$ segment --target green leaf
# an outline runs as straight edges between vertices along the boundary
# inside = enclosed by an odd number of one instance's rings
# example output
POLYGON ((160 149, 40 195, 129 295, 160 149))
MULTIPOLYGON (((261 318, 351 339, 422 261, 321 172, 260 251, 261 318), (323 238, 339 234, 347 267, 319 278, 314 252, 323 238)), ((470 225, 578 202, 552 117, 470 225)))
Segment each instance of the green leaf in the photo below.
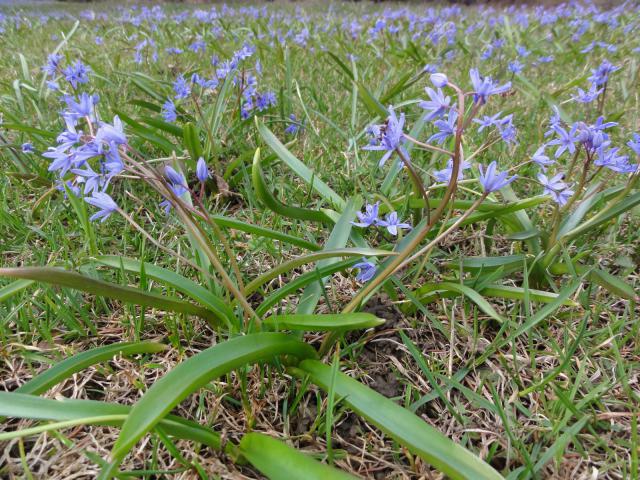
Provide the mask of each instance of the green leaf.
POLYGON ((264 140, 280 159, 319 194, 323 198, 330 203, 336 208, 341 211, 345 208, 346 201, 340 196, 325 183, 310 169, 298 159, 280 142, 266 125, 256 117, 256 125, 260 134, 264 140))
POLYGON ((257 236, 274 239, 279 241, 313 251, 317 251, 321 249, 319 245, 298 237, 288 234, 276 231, 262 226, 254 225, 232 218, 219 215, 212 215, 211 218, 215 223, 222 227, 229 228, 245 232, 257 236))
POLYGON ((385 320, 368 313, 357 312, 359 313, 335 314, 294 314, 274 315, 269 317, 264 320, 263 324, 280 330, 284 329, 310 331, 341 331, 370 328, 384 324, 385 320))
MULTIPOLYGON (((89 400, 73 400, 69 399, 59 400, 46 399, 37 396, 20 393, 0 391, 0 415, 4 417, 11 417, 44 420, 62 421, 101 416, 128 415, 133 407, 118 404, 89 400)), ((222 449, 222 442, 219 434, 194 422, 172 415, 168 415, 157 425, 172 436, 201 443, 217 450, 222 449)), ((122 424, 122 420, 113 420, 103 424, 111 426, 118 426, 122 424)), ((228 450, 232 452, 234 450, 231 446, 228 450)))
POLYGON ((640 204, 640 191, 616 203, 610 207, 602 210, 585 222, 564 234, 563 239, 570 240, 595 229, 599 226, 613 219, 640 204))
POLYGON ((0 289, 0 302, 5 301, 32 285, 35 282, 31 280, 17 280, 1 288, 0 289))
POLYGON ((633 287, 621 279, 601 269, 594 269, 591 273, 590 278, 593 282, 604 288, 612 294, 628 300, 639 302, 640 300, 640 296, 633 287))
POLYGON ((183 139, 184 145, 190 155, 190 160, 189 164, 191 168, 195 168, 197 160, 203 155, 203 149, 200 141, 198 127, 192 123, 187 123, 183 128, 183 139))
POLYGON ((468 271, 479 271, 486 272, 498 269, 499 268, 503 268, 507 271, 521 270, 526 256, 522 254, 517 254, 515 255, 508 255, 497 257, 466 256, 462 258, 461 262, 454 261, 448 262, 445 265, 449 268, 456 269, 462 266, 463 270, 468 271))
POLYGON ((243 437, 239 445, 239 451, 250 463, 271 480, 289 480, 302 477, 306 480, 353 480, 357 478, 330 466, 321 463, 276 439, 257 433, 249 433, 243 437))
MULTIPOLYGON (((293 294, 297 290, 322 279, 329 275, 349 268, 355 263, 360 260, 352 258, 323 267, 317 267, 313 270, 301 275, 285 284, 266 297, 256 310, 256 312, 259 316, 263 316, 274 305, 288 295, 293 294)), ((308 297, 303 293, 300 298, 300 302, 304 301, 306 298, 310 298, 311 292, 308 297)), ((306 313, 301 311, 298 306, 298 313, 306 313)), ((311 310, 315 309, 315 303, 311 310)))
POLYGON ((331 52, 327 52, 329 56, 333 59, 340 69, 345 72, 357 87, 359 97, 371 115, 378 116, 385 119, 388 117, 389 113, 387 109, 380 102, 364 85, 361 81, 357 80, 354 75, 341 59, 331 52))
POLYGON ((33 378, 15 390, 15 392, 20 393, 36 395, 43 393, 72 375, 92 365, 111 360, 114 356, 121 355, 126 356, 145 353, 156 353, 167 349, 166 345, 155 342, 121 342, 100 347, 79 353, 56 364, 33 378))
POLYGON ((232 309, 228 306, 224 300, 199 284, 175 272, 155 265, 150 263, 143 263, 137 260, 125 257, 115 256, 96 256, 94 262, 116 269, 123 269, 129 272, 140 274, 143 268, 146 276, 160 282, 177 290, 188 296, 208 309, 219 319, 223 321, 228 325, 233 325, 237 320, 232 309))
MULTIPOLYGON (((340 372, 338 372, 334 382, 335 395, 342 399, 353 410, 400 444, 453 479, 502 479, 501 475, 490 466, 475 455, 452 441, 411 412, 357 381, 340 372)), ((301 378, 308 374, 312 382, 327 390, 331 382, 331 367, 314 360, 303 360, 298 367, 290 371, 301 378)))
POLYGON ((182 400, 214 379, 242 366, 286 354, 302 359, 317 356, 313 348, 291 336, 279 333, 257 333, 234 338, 209 348, 191 357, 179 364, 163 377, 152 385, 139 401, 133 407, 112 450, 111 456, 115 461, 114 466, 119 463, 140 438, 144 435, 160 421, 182 400))
POLYGON ((23 267, 21 268, 0 268, 0 276, 30 280, 78 290, 107 298, 111 298, 128 303, 144 306, 149 306, 174 312, 195 315, 205 319, 216 320, 215 316, 208 310, 179 299, 112 283, 96 279, 77 273, 54 267, 23 267))
POLYGON ((253 187, 257 197, 261 201, 270 209, 277 214, 289 218, 298 219, 306 221, 325 222, 325 223, 330 221, 326 214, 319 210, 313 210, 284 204, 277 199, 271 192, 268 187, 261 167, 260 156, 260 149, 256 149, 252 169, 252 179, 253 187))
POLYGON ((359 256, 357 257, 368 256, 385 256, 396 255, 396 253, 385 250, 365 248, 341 248, 339 249, 316 252, 294 258, 281 264, 256 278, 250 282, 245 286, 245 292, 247 295, 255 291, 264 284, 280 275, 296 268, 302 265, 328 258, 346 257, 359 256))
MULTIPOLYGON (((360 210, 362 203, 362 199, 356 196, 349 199, 344 210, 335 223, 335 225, 322 251, 329 251, 333 249, 345 247, 352 232, 352 221, 356 214, 360 210)), ((328 280, 327 276, 316 276, 316 281, 307 286, 299 299, 296 309, 297 313, 302 314, 308 314, 313 313, 324 291, 324 287, 328 280)), ((332 264, 340 262, 335 258, 327 258, 319 261, 316 266, 316 271, 324 268, 332 264)))
POLYGON ((430 293, 436 291, 452 291, 464 295, 474 302, 482 311, 494 319, 501 323, 507 322, 504 318, 496 312, 494 308, 485 300, 483 296, 473 289, 468 286, 456 283, 448 282, 439 282, 437 283, 428 283, 424 285, 416 291, 417 295, 421 295, 426 293, 430 293))

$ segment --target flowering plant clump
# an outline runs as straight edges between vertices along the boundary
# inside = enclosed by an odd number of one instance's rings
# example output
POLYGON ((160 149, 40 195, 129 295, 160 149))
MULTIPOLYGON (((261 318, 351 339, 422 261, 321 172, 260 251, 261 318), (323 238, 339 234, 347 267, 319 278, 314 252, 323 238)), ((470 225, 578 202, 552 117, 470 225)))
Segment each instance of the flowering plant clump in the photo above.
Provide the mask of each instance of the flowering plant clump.
MULTIPOLYGON (((12 420, 0 437, 20 444, 5 451, 10 476, 19 468, 48 476, 61 448, 93 438, 101 425, 118 430, 117 440, 97 441, 110 452, 87 452, 103 480, 123 476, 181 475, 276 478, 439 477, 458 479, 550 478, 573 472, 574 476, 625 478, 638 469, 633 357, 637 349, 640 135, 636 118, 640 11, 631 1, 612 8, 571 1, 555 6, 310 5, 104 6, 95 9, 0 10, 0 38, 13 54, 0 57, 0 220, 0 307, 7 377, 0 399, 0 416, 48 422, 14 432, 12 420), (24 437, 81 425, 59 445, 24 442, 24 437), (68 344, 90 336, 99 346, 67 356, 68 344), (127 376, 101 374, 121 368, 123 356, 133 356, 127 376), (117 359, 107 367, 94 367, 90 383, 84 369, 117 359), (39 375, 39 367, 60 362, 39 375)), ((97 476, 93 467, 65 475, 97 476)))

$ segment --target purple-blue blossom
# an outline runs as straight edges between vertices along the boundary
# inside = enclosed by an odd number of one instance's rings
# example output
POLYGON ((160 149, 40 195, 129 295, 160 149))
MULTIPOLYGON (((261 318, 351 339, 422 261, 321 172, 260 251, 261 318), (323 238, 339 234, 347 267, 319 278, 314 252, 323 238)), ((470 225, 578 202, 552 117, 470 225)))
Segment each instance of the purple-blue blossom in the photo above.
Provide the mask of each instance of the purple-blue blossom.
POLYGON ((356 214, 360 222, 350 222, 354 225, 360 227, 367 227, 378 224, 379 220, 378 216, 379 212, 379 206, 380 202, 376 202, 375 204, 367 204, 365 207, 365 213, 357 212, 356 214))
POLYGON ((397 212, 394 211, 387 214, 384 220, 379 220, 378 223, 379 226, 385 227, 390 234, 395 236, 398 234, 398 230, 407 229, 411 229, 411 225, 407 223, 401 222, 398 216, 397 212))
POLYGON ((481 77, 479 74, 477 69, 474 68, 470 70, 470 77, 472 82, 474 102, 482 104, 486 103, 488 96, 505 93, 511 89, 511 82, 500 85, 490 77, 481 77))
POLYGON ((516 179, 518 175, 514 175, 508 178, 508 171, 501 172, 497 171, 497 161, 492 161, 487 168, 485 173, 482 165, 479 165, 479 169, 480 173, 479 180, 484 190, 487 194, 501 189, 508 185, 516 179))
POLYGON ((392 156, 397 148, 408 158, 408 153, 403 146, 403 129, 405 121, 405 116, 403 112, 399 119, 391 106, 386 124, 379 127, 379 135, 376 139, 379 145, 374 144, 363 147, 364 150, 382 151, 386 152, 379 161, 380 168, 392 156))
POLYGON ((201 183, 205 183, 210 177, 208 167, 203 157, 200 157, 197 162, 196 167, 196 175, 198 179, 201 183))
POLYGON ((536 176, 538 180, 544 188, 544 194, 550 195, 555 202, 562 206, 566 204, 569 199, 575 192, 569 188, 572 187, 563 181, 564 173, 559 173, 549 179, 544 173, 540 173, 536 176))
POLYGON ((376 266, 371 262, 363 258, 361 262, 354 264, 353 268, 360 270, 356 277, 356 280, 363 283, 368 281, 373 278, 376 272, 376 266))
POLYGON ((106 193, 94 191, 92 197, 85 197, 85 201, 91 205, 98 208, 100 210, 91 216, 89 220, 94 221, 99 219, 103 222, 113 213, 118 210, 118 206, 111 196, 106 193))

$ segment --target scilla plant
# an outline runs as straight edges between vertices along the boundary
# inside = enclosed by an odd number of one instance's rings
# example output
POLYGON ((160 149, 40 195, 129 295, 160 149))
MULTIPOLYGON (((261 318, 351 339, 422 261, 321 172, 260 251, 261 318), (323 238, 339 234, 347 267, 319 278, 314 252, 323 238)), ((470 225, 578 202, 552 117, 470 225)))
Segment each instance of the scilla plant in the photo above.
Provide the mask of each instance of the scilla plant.
MULTIPOLYGON (((389 169, 381 191, 405 175, 412 187, 398 197, 364 204, 360 196, 344 199, 290 152, 258 115, 255 128, 270 151, 324 199, 328 208, 312 209, 282 203, 272 192, 264 174, 262 150, 255 149, 251 178, 256 198, 277 215, 312 223, 329 231, 324 248, 295 236, 214 214, 204 193, 211 174, 205 158, 192 155, 149 160, 130 145, 124 126, 117 115, 110 124, 99 119, 95 109, 98 98, 82 92, 68 98, 63 117, 66 127, 46 154, 68 198, 79 210, 83 201, 96 209, 90 220, 103 222, 118 214, 156 246, 192 269, 194 278, 136 259, 95 254, 92 264, 154 280, 185 295, 179 298, 121 285, 54 267, 3 268, 0 274, 17 280, 10 288, 15 292, 33 282, 44 282, 126 302, 201 317, 219 332, 218 343, 186 359, 150 387, 132 407, 87 400, 50 400, 37 396, 63 379, 118 352, 125 354, 160 351, 166 346, 149 342, 111 345, 83 353, 63 361, 11 393, 0 393, 0 414, 53 421, 31 430, 37 432, 81 424, 117 425, 121 431, 108 459, 102 459, 100 479, 112 478, 135 444, 148 433, 189 440, 225 452, 236 462, 249 462, 271 478, 323 478, 346 478, 350 476, 265 435, 247 432, 238 444, 224 442, 219 432, 169 413, 177 404, 215 379, 234 371, 246 376, 245 365, 258 364, 280 374, 312 382, 328 392, 329 404, 340 401, 405 448, 452 478, 502 478, 492 467, 424 422, 420 417, 338 370, 340 341, 346 331, 375 327, 384 321, 362 310, 369 299, 383 288, 397 299, 396 286, 410 298, 426 301, 437 296, 464 295, 497 323, 508 323, 484 297, 525 298, 549 304, 526 324, 492 346, 493 351, 514 340, 561 305, 575 305, 570 298, 580 282, 557 288, 562 275, 591 279, 632 300, 636 294, 620 280, 586 263, 587 254, 570 248, 574 239, 611 221, 640 202, 640 193, 634 192, 639 169, 613 145, 606 131, 616 125, 599 117, 591 123, 570 121, 558 110, 550 125, 549 140, 531 159, 503 170, 495 158, 483 163, 498 142, 509 146, 518 140, 513 115, 484 114, 492 97, 510 94, 512 84, 497 82, 473 69, 466 89, 439 73, 431 75, 427 101, 415 101, 425 111, 408 134, 405 114, 392 107, 386 108, 365 91, 360 94, 383 124, 373 124, 362 134, 371 137, 364 150, 383 153, 378 166, 389 169), (514 242, 522 242, 521 254, 462 258, 459 278, 434 283, 424 271, 435 249, 464 226, 487 221, 490 230, 501 224, 514 242), (109 193, 114 184, 130 185, 133 181, 144 182, 156 192, 167 215, 176 215, 193 248, 188 253, 173 251, 146 231, 109 193), (246 281, 224 228, 231 228, 289 243, 309 251, 246 281), (358 269, 359 289, 337 314, 316 314, 329 275, 351 268, 358 269), (536 179, 545 194, 519 200, 509 185, 522 178, 536 179), (271 280, 312 262, 317 268, 277 288, 271 280), (524 271, 523 279, 541 290, 503 285, 499 281, 513 271, 524 271), (551 205, 550 218, 535 226, 524 210, 551 205), (324 333, 318 350, 301 339, 306 331, 324 333), (283 299, 294 296, 295 313, 279 314, 275 309, 283 299), (415 150, 432 155, 430 166, 415 162, 415 150), (429 124, 433 132, 424 142, 418 139, 429 124), (555 146, 555 162, 545 155, 545 148, 555 146), (381 232, 388 248, 375 248, 381 232), (561 162, 565 151, 573 156, 567 165, 561 162), (561 171, 569 178, 579 178, 574 185, 567 184, 561 171), (612 179, 623 178, 625 183, 612 186, 612 179)), ((594 71, 594 86, 605 85, 612 68, 594 71)), ((174 87, 181 100, 192 95, 183 78, 174 87)), ((628 147, 638 153, 638 139, 633 138, 628 147)), ((207 142, 213 149, 214 135, 207 134, 207 142)), ((239 108, 240 117, 246 117, 248 108, 239 108)), ((77 88, 77 75, 69 81, 77 88)))

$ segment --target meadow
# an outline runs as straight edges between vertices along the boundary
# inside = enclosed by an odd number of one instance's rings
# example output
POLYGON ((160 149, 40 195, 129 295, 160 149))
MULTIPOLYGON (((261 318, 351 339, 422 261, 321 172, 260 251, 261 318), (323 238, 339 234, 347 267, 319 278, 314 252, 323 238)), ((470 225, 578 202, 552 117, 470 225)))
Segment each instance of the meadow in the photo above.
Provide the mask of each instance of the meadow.
POLYGON ((44 3, 0 9, 0 417, 1 478, 350 479, 639 479, 640 297, 640 6, 632 1, 607 7, 581 1, 547 6, 467 6, 414 3, 320 2, 192 5, 99 3, 91 6, 44 3))

